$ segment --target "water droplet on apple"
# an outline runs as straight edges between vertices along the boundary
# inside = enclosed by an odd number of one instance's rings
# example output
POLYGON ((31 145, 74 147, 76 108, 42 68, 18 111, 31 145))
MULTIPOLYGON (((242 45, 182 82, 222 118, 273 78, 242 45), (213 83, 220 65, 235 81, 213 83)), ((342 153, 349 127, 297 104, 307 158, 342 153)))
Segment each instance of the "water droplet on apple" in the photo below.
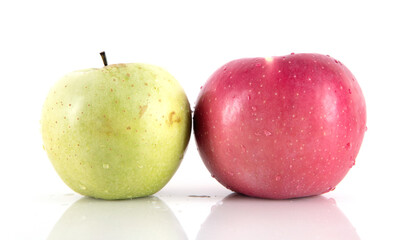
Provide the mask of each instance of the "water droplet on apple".
POLYGON ((365 126, 365 132, 369 129, 367 128, 369 127, 365 126))
POLYGON ((351 91, 351 89, 348 89, 349 94, 353 93, 351 91))
POLYGON ((356 162, 354 158, 352 157, 350 157, 351 163, 351 164, 350 168, 354 166, 356 162))
POLYGON ((275 181, 280 181, 281 180, 281 176, 278 175, 275 177, 275 181))
POLYGON ((346 144, 345 148, 348 150, 352 149, 351 148, 351 143, 350 142, 346 144))
POLYGON ((202 87, 204 86, 200 86, 200 89, 204 88, 202 87))
POLYGON ((246 147, 244 145, 240 145, 242 153, 245 153, 246 151, 246 147))
POLYGON ((291 55, 294 55, 296 53, 292 52, 291 55))
POLYGON ((327 192, 329 192, 335 190, 336 187, 329 187, 327 190, 327 192))
POLYGON ((251 100, 251 96, 249 94, 247 98, 249 99, 247 100, 251 100))
POLYGON ((103 164, 103 168, 105 169, 109 169, 110 165, 109 167, 109 164, 105 164, 107 163, 103 164))
POLYGON ((143 165, 140 164, 140 161, 135 162, 137 163, 137 167, 141 169, 142 167, 143 169, 143 165))
POLYGON ((86 190, 86 187, 84 185, 80 184, 79 186, 81 190, 86 190))
POLYGON ((212 179, 213 178, 215 178, 217 177, 213 174, 211 174, 212 179))
POLYGON ((261 63, 256 63, 255 66, 260 67, 262 66, 261 63))
POLYGON ((256 107, 254 106, 251 107, 253 111, 256 111, 256 107))
POLYGON ((265 136, 269 136, 273 134, 269 131, 267 130, 264 130, 264 132, 265 136))

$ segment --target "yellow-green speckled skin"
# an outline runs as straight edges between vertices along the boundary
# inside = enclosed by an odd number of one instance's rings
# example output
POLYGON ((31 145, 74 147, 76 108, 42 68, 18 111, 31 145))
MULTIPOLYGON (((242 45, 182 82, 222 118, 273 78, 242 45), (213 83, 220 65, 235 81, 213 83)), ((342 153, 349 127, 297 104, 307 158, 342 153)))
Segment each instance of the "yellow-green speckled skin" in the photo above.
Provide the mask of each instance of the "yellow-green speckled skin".
POLYGON ((75 191, 83 195, 105 199, 123 199, 147 196, 156 193, 169 181, 179 166, 189 141, 191 126, 191 112, 187 97, 179 84, 169 73, 158 67, 145 64, 117 64, 98 69, 89 69, 73 72, 63 77, 51 90, 43 106, 41 124, 44 147, 54 167, 64 182, 75 191))

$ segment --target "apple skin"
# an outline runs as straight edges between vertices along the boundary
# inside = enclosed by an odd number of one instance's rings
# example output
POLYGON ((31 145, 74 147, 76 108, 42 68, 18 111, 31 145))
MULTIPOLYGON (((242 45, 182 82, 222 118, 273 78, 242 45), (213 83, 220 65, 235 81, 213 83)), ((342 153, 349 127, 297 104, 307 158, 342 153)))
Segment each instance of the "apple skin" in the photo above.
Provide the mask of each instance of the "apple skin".
POLYGON ((208 80, 201 91, 196 104, 194 115, 194 132, 199 152, 206 166, 214 178, 231 190, 250 196, 275 199, 284 199, 318 195, 334 189, 354 164, 366 130, 366 106, 362 92, 352 73, 340 62, 328 56, 317 54, 293 54, 281 57, 239 59, 230 62, 217 70, 208 80))
POLYGON ((105 199, 122 199, 148 196, 160 190, 171 178, 179 166, 185 152, 191 132, 191 111, 186 95, 177 81, 163 69, 152 65, 131 63, 110 65, 103 68, 76 71, 66 75, 52 88, 43 106, 41 124, 44 147, 55 169, 64 182, 75 191, 83 195, 105 199))

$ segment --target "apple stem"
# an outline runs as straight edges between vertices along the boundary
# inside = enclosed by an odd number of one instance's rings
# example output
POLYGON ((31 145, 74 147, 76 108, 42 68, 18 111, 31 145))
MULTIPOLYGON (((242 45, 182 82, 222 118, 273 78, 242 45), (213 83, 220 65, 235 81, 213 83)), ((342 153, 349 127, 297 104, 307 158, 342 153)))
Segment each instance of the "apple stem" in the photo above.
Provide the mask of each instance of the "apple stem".
POLYGON ((105 51, 102 51, 100 54, 103 62, 105 67, 106 66, 109 64, 107 64, 107 60, 106 56, 105 51))

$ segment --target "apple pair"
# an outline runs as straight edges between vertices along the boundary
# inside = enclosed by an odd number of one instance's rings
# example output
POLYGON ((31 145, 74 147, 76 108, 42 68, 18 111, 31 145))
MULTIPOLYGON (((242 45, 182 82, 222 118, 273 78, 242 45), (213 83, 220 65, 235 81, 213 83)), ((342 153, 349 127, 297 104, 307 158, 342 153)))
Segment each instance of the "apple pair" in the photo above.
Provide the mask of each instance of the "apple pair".
MULTIPOLYGON (((196 104, 194 115, 194 131, 200 154, 207 168, 218 181, 229 189, 246 195, 265 198, 280 199, 317 195, 332 190, 339 183, 354 164, 366 127, 366 106, 360 87, 350 71, 340 62, 330 57, 317 54, 292 54, 280 57, 240 59, 230 62, 217 70, 208 80, 202 89, 196 104)), ((160 190, 170 179, 178 168, 188 143, 191 131, 191 111, 186 95, 177 81, 162 68, 146 64, 115 64, 102 68, 77 71, 64 76, 51 90, 44 105, 42 115, 42 131, 44 146, 55 169, 66 184, 80 194, 105 199, 122 199, 148 196, 160 190)))

